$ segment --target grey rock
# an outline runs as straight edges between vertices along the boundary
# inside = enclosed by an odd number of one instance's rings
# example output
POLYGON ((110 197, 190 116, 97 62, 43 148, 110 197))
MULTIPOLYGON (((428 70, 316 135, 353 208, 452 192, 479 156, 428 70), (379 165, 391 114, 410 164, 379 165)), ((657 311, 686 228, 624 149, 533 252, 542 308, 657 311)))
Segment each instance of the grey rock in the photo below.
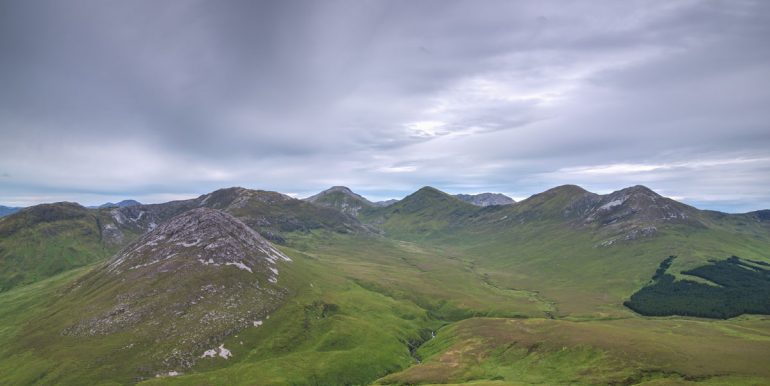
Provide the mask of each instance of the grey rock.
POLYGON ((464 194, 458 194, 454 196, 463 201, 470 203, 474 205, 483 207, 495 205, 507 205, 515 203, 515 200, 503 194, 499 193, 483 193, 474 195, 464 194))

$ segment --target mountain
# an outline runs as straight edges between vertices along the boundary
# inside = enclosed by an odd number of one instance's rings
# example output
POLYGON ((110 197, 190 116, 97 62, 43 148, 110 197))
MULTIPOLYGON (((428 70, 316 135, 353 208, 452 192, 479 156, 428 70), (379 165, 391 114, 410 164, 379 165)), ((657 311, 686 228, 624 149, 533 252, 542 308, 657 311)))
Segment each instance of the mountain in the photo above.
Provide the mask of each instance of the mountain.
POLYGON ((391 205, 399 201, 400 200, 394 199, 390 199, 388 200, 373 202, 374 206, 381 207, 386 207, 391 205))
POLYGON ((479 206, 503 205, 507 205, 515 203, 515 200, 503 194, 499 193, 483 193, 479 194, 472 195, 466 194, 458 194, 454 196, 459 199, 466 202, 479 206))
POLYGON ((291 260, 243 222, 222 211, 208 208, 197 208, 175 216, 130 244, 107 262, 73 284, 66 294, 51 305, 52 314, 44 322, 60 326, 63 339, 78 341, 88 340, 93 345, 119 350, 122 359, 132 364, 141 378, 152 378, 157 374, 182 373, 199 361, 212 361, 216 358, 228 359, 233 354, 223 340, 246 329, 256 329, 284 300, 288 291, 281 285, 284 268, 291 269, 291 260))
POLYGON ((393 236, 399 235, 408 239, 427 236, 434 230, 442 229, 460 224, 462 220, 475 213, 478 207, 432 187, 426 186, 397 202, 388 206, 371 208, 362 212, 359 217, 364 222, 380 228, 387 234, 393 236))
MULTIPOLYGON (((340 206, 326 206, 270 192, 240 188, 221 189, 194 199, 124 208, 86 209, 70 203, 26 210, 0 221, 0 252, 15 256, 22 246, 36 245, 39 251, 60 250, 62 239, 103 249, 95 263, 45 278, 41 274, 0 294, 0 384, 231 384, 235 385, 340 384, 767 384, 770 380, 770 319, 764 314, 770 283, 770 216, 767 211, 732 214, 701 210, 664 197, 641 185, 602 195, 564 184, 511 205, 476 206, 428 186, 389 206, 360 208, 353 217, 340 206), (65 239, 49 238, 52 229, 74 230, 65 239), (102 238, 89 239, 88 227, 102 238)), ((11 267, 23 260, 8 260, 11 267)))
POLYGON ((217 190, 194 199, 174 201, 160 204, 141 205, 106 209, 110 219, 103 226, 111 240, 123 240, 125 231, 136 233, 142 233, 153 229, 159 224, 176 215, 195 208, 203 207, 223 210, 237 217, 269 239, 280 243, 283 239, 282 233, 299 231, 304 232, 319 229, 324 229, 339 232, 354 232, 364 230, 357 220, 334 209, 316 205, 275 192, 247 189, 238 187, 217 190))
POLYGON ((164 204, 147 205, 120 209, 118 213, 128 219, 137 218, 139 222, 157 218, 156 223, 163 221, 171 214, 179 213, 190 208, 205 207, 224 210, 238 218, 270 240, 281 243, 283 239, 282 233, 297 232, 309 232, 315 230, 324 230, 341 233, 351 233, 365 231, 358 220, 335 209, 317 205, 276 192, 233 187, 218 190, 191 200, 178 201, 164 204))
POLYGON ((0 218, 4 217, 17 212, 24 208, 18 207, 9 207, 0 205, 0 218))
POLYGON ((394 205, 365 212, 359 217, 364 223, 382 228, 387 237, 441 248, 461 256, 471 256, 474 268, 497 288, 527 288, 560 305, 551 315, 624 315, 628 310, 606 308, 607 301, 620 307, 626 297, 643 287, 661 260, 670 255, 681 256, 673 263, 672 272, 680 272, 708 264, 710 259, 724 259, 733 255, 765 262, 770 248, 770 225, 761 219, 764 212, 745 214, 726 214, 700 210, 664 197, 643 186, 630 187, 605 195, 594 194, 576 185, 563 185, 532 196, 513 205, 477 207, 432 188, 424 188, 394 205))
POLYGON ((118 208, 135 206, 142 205, 140 202, 133 200, 124 200, 117 203, 113 203, 109 202, 98 206, 96 207, 89 207, 92 208, 111 208, 118 207, 118 208))
POLYGON ((195 208, 211 208, 223 210, 235 216, 274 242, 283 243, 285 232, 307 232, 322 230, 341 233, 360 232, 369 232, 358 220, 331 208, 315 205, 280 193, 240 188, 236 187, 218 190, 194 199, 175 201, 161 204, 137 205, 91 209, 72 203, 43 204, 27 208, 0 221, 0 291, 39 280, 70 269, 89 264, 107 257, 143 234, 154 229, 160 224, 175 216, 195 208))
POLYGON ((81 266, 106 258, 111 253, 117 250, 117 246, 104 243, 99 215, 75 203, 61 202, 62 203, 45 204, 29 207, 0 220, 0 292, 16 286, 26 284, 81 266))
POLYGON ((355 193, 348 188, 343 186, 334 186, 304 200, 322 206, 336 209, 346 214, 356 216, 362 209, 374 207, 376 205, 365 198, 355 193))

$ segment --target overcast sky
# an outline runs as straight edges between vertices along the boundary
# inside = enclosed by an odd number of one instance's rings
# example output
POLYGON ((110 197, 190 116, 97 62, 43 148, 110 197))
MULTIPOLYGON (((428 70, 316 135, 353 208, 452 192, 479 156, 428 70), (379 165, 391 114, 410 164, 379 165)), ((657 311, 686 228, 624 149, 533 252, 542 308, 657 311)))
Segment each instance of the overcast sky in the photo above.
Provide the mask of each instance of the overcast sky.
POLYGON ((601 194, 639 183, 700 208, 739 212, 770 207, 770 1, 270 1, 4 1, 0 2, 0 205, 24 205, 65 200, 91 204, 130 198, 149 203, 196 196, 222 187, 237 186, 279 191, 303 197, 333 185, 345 185, 374 200, 401 197, 427 184, 452 193, 502 192, 519 199, 561 184, 577 184, 601 194))

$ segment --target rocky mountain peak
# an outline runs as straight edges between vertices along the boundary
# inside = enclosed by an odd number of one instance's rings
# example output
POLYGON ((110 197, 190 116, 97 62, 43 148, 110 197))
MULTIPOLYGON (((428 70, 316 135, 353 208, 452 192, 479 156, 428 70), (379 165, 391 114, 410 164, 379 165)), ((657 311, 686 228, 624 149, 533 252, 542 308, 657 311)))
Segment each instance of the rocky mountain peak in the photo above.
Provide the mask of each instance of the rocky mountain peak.
POLYGON ((205 267, 231 267, 253 273, 262 272, 271 283, 277 283, 278 271, 274 264, 279 260, 290 260, 255 231, 239 220, 223 211, 207 208, 198 208, 183 213, 158 226, 125 248, 109 262, 108 270, 113 273, 132 272, 132 275, 151 275, 161 272, 192 270, 199 270, 205 267))
POLYGON ((347 194, 354 195, 355 193, 349 188, 345 186, 332 186, 332 187, 326 190, 325 192, 329 193, 334 192, 341 192, 347 194))
POLYGON ((318 205, 336 209, 344 213, 355 217, 362 209, 375 206, 367 199, 344 186, 334 186, 304 200, 318 205))
POLYGON ((454 196, 459 199, 474 205, 485 207, 495 205, 507 205, 515 203, 515 200, 503 194, 499 193, 492 193, 486 192, 488 193, 474 194, 476 195, 466 194, 458 194, 454 196))
POLYGON ((431 186, 424 186, 413 193, 406 198, 413 197, 438 197, 445 198, 452 196, 438 189, 431 186))
POLYGON ((253 190, 240 187, 232 187, 230 188, 220 189, 211 193, 202 196, 196 199, 198 206, 219 209, 237 209, 245 207, 252 201, 257 201, 267 203, 279 203, 294 200, 292 197, 281 193, 258 190, 253 190))
POLYGON ((619 240, 633 240, 638 238, 655 236, 660 225, 668 223, 686 223, 697 226, 702 226, 697 217, 697 210, 686 205, 662 196, 642 185, 638 185, 619 190, 609 194, 593 196, 586 200, 580 201, 580 210, 575 213, 581 214, 580 221, 583 225, 596 226, 613 237, 600 244, 605 247, 619 240))
POLYGON ((91 208, 115 208, 115 207, 119 208, 137 206, 142 205, 141 203, 135 200, 129 199, 127 200, 123 200, 117 203, 115 203, 109 202, 98 206, 88 207, 91 208))
POLYGON ((358 194, 354 192, 349 188, 345 186, 334 186, 332 187, 312 196, 305 199, 307 201, 314 202, 318 201, 324 197, 336 194, 340 194, 354 199, 359 200, 364 203, 371 205, 372 204, 369 200, 358 194))

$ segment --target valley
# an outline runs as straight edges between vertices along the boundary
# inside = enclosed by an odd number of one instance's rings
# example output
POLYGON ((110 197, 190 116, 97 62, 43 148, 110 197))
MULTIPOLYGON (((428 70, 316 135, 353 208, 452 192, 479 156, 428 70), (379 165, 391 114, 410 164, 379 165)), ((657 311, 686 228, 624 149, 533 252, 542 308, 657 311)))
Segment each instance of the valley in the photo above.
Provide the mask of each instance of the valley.
POLYGON ((224 189, 190 200, 122 208, 68 209, 64 215, 41 217, 30 209, 0 221, 0 229, 14 229, 0 240, 3 255, 30 262, 59 260, 63 255, 82 256, 77 248, 59 247, 50 229, 68 230, 60 239, 98 253, 62 268, 9 284, 0 295, 0 384, 354 385, 377 384, 467 384, 760 385, 770 382, 770 316, 760 314, 732 316, 726 320, 674 316, 644 317, 622 304, 647 285, 666 256, 677 255, 663 272, 673 280, 687 278, 686 272, 735 255, 757 268, 770 263, 770 226, 757 214, 728 215, 697 210, 636 186, 603 197, 566 185, 509 205, 475 206, 433 188, 424 188, 398 202, 382 207, 336 189, 336 198, 321 203, 296 200, 277 193, 236 188, 224 189), (29 244, 18 241, 21 233, 45 248, 23 253, 29 244))

